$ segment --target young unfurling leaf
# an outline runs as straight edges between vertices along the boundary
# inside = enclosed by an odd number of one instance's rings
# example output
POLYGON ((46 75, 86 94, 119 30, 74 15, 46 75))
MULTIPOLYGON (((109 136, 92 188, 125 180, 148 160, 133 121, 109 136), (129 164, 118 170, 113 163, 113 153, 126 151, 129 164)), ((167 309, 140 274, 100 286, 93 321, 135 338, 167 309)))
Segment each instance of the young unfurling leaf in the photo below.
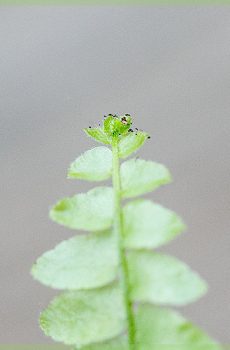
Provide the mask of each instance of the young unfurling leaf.
POLYGON ((130 116, 129 115, 125 116, 121 116, 119 117, 116 115, 109 115, 104 121, 103 128, 104 126, 104 131, 108 136, 113 138, 115 137, 119 138, 119 136, 123 136, 127 134, 128 131, 132 124, 132 120, 130 116))
POLYGON ((97 147, 85 152, 72 163, 68 171, 68 177, 90 181, 103 181, 112 177, 112 187, 97 187, 69 198, 62 199, 51 209, 50 216, 52 220, 71 229, 87 231, 82 235, 78 235, 57 245, 54 249, 43 254, 34 265, 31 272, 34 278, 44 284, 53 288, 67 290, 54 299, 40 317, 40 325, 45 334, 60 342, 72 346, 73 350, 219 350, 222 348, 208 337, 205 333, 183 318, 180 314, 164 307, 165 305, 182 306, 195 301, 205 294, 207 286, 203 279, 184 263, 173 257, 151 251, 169 242, 184 231, 185 226, 181 218, 172 211, 149 200, 137 199, 124 204, 122 200, 139 196, 154 190, 160 186, 171 182, 171 176, 167 168, 161 164, 141 159, 131 159, 122 163, 121 159, 127 157, 140 148, 150 136, 146 133, 132 127, 133 120, 129 114, 120 116, 109 114, 105 118, 101 127, 84 129, 87 135, 109 147, 97 147))

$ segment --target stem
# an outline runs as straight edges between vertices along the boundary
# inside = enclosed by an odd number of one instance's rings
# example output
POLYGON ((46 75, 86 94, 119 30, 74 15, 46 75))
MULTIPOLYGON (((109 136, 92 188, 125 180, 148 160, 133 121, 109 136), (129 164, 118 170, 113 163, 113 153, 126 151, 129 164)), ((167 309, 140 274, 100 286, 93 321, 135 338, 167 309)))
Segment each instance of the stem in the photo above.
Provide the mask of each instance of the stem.
POLYGON ((123 246, 123 240, 124 234, 122 218, 121 195, 120 169, 118 151, 118 141, 115 136, 112 144, 113 160, 113 176, 114 198, 114 231, 117 238, 118 244, 120 264, 121 271, 120 272, 121 285, 123 290, 124 299, 126 311, 127 319, 128 332, 129 350, 135 350, 135 322, 134 318, 133 305, 130 299, 129 279, 128 272, 128 267, 125 250, 123 246))

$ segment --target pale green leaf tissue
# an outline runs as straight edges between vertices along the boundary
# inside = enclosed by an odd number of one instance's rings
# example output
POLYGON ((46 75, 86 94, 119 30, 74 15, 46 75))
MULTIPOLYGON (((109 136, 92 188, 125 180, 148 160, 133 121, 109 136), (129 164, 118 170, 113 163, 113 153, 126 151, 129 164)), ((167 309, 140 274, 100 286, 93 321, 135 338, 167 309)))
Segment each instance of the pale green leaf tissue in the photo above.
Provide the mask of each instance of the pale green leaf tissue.
POLYGON ((94 128, 85 128, 84 130, 86 134, 94 139, 99 142, 105 144, 111 144, 111 138, 109 137, 108 136, 101 127, 98 127, 94 128))
POLYGON ((143 251, 139 252, 132 252, 128 255, 131 292, 131 296, 134 301, 141 302, 145 302, 162 305, 169 305, 182 306, 195 301, 204 295, 208 289, 206 284, 197 273, 193 272, 188 266, 179 260, 171 256, 158 253, 143 251))
POLYGON ((166 308, 144 305, 139 307, 136 319, 136 325, 138 330, 137 335, 137 342, 139 344, 138 350, 221 350, 219 346, 208 336, 201 330, 188 321, 177 312, 170 310, 166 308))
POLYGON ((126 326, 124 306, 121 291, 115 286, 110 286, 104 288, 86 291, 71 291, 60 295, 54 299, 45 311, 43 311, 40 317, 40 325, 46 335, 50 336, 57 341, 69 345, 74 345, 78 347, 101 341, 108 340, 119 335, 124 331, 126 326))
POLYGON ((167 209, 158 204, 156 204, 149 200, 139 199, 128 203, 123 209, 123 215, 124 229, 125 233, 124 238, 125 246, 130 249, 151 248, 156 248, 172 240, 185 230, 185 226, 180 217, 170 210, 167 209))
POLYGON ((122 138, 119 142, 119 155, 121 158, 125 158, 132 154, 132 153, 136 151, 144 144, 148 137, 148 134, 144 132, 138 131, 137 132, 133 132, 128 134, 122 138))
POLYGON ((79 235, 72 238, 57 245, 54 249, 47 252, 42 255, 33 266, 32 271, 33 277, 42 283, 53 288, 60 289, 73 289, 77 290, 94 288, 103 286, 111 282, 116 279, 118 267, 117 245, 113 235, 109 230, 104 232, 99 232, 88 235, 79 235))
POLYGON ((129 156, 140 148, 149 137, 147 133, 134 129, 131 116, 127 114, 120 116, 109 114, 104 120, 102 127, 84 129, 87 135, 109 147, 96 147, 84 153, 71 164, 68 173, 68 177, 90 181, 102 181, 112 178, 112 187, 97 187, 69 198, 62 199, 49 211, 52 220, 71 229, 88 231, 62 242, 38 258, 31 271, 34 278, 44 284, 53 288, 67 290, 62 294, 57 296, 41 314, 40 325, 45 334, 57 341, 71 346, 72 350, 221 350, 220 346, 199 329, 176 312, 165 308, 166 305, 183 306, 195 301, 204 295, 207 290, 206 282, 184 263, 173 257, 152 251, 171 241, 185 230, 185 226, 181 218, 172 211, 149 200, 138 199, 124 204, 123 200, 139 196, 171 182, 171 176, 167 168, 162 164, 137 158, 122 162, 121 159, 129 156))
POLYGON ((127 161, 121 164, 121 176, 122 196, 125 198, 129 198, 138 196, 152 191, 162 185, 167 184, 171 182, 171 178, 170 174, 168 170, 164 165, 150 161, 146 161, 142 159, 138 159, 134 158, 127 161))
MULTIPOLYGON (((98 343, 84 347, 81 348, 81 350, 128 350, 128 344, 127 337, 125 336, 120 336, 107 342, 107 341, 102 343, 98 343)), ((79 347, 75 347, 74 350, 79 350, 79 347)), ((137 350, 139 350, 138 348, 137 350)))
MULTIPOLYGON (((166 308, 144 304, 138 307, 135 317, 135 321, 137 329, 137 341, 135 350, 224 350, 214 341, 203 331, 184 318, 179 313, 166 308)), ((120 336, 111 341, 92 345, 91 346, 83 347, 82 350, 129 350, 128 339, 124 336, 120 336)))
POLYGON ((65 198, 61 200, 51 209, 50 214, 51 219, 58 223, 63 225, 72 229, 95 231, 105 230, 112 225, 113 209, 113 195, 112 188, 108 187, 96 187, 88 192, 78 194, 73 197, 69 198, 65 198))
POLYGON ((100 181, 105 180, 111 177, 112 171, 112 153, 110 149, 106 147, 97 147, 85 152, 72 163, 68 171, 68 178, 84 179, 90 181, 100 181))

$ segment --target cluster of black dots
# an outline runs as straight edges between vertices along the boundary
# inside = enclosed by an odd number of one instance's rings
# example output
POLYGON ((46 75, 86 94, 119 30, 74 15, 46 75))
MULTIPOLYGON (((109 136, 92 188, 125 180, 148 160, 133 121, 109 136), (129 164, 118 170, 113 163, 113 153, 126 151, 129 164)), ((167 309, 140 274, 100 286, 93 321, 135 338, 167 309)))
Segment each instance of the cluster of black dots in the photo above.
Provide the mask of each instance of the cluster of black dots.
MULTIPOLYGON (((121 121, 123 124, 127 124, 127 120, 126 117, 130 117, 130 114, 125 114, 124 117, 122 117, 121 121)), ((108 115, 104 115, 104 118, 111 117, 111 116, 115 118, 118 118, 118 115, 117 114, 113 114, 109 113, 108 115)), ((128 132, 132 132, 130 133, 134 132, 134 131, 131 127, 129 130, 128 128, 128 132)), ((135 135, 137 135, 137 133, 139 129, 137 128, 135 128, 135 135)), ((146 138, 150 139, 151 137, 149 136, 146 138)), ((92 128, 90 125, 89 128, 92 128)), ((99 126, 101 125, 99 122, 99 126)), ((141 129, 140 131, 142 131, 141 129)), ((120 133, 119 135, 121 135, 120 133)))

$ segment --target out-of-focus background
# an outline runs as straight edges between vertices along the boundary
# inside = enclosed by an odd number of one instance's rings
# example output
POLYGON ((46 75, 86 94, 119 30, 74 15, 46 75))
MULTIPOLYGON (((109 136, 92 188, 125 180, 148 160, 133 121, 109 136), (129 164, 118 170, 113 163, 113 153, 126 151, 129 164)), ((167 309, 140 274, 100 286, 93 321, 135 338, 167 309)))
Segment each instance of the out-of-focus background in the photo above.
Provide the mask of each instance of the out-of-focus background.
POLYGON ((204 277, 210 285, 209 294, 197 303, 183 309, 184 314, 198 324, 223 343, 230 342, 230 309, 229 290, 230 286, 229 229, 230 190, 229 181, 230 168, 229 153, 230 117, 230 6, 203 6, 62 6, 0 7, 0 95, 1 211, 0 281, 1 294, 0 320, 1 328, 0 343, 50 343, 49 339, 44 337, 37 324, 38 315, 56 292, 33 281, 29 273, 30 267, 36 258, 62 240, 71 236, 75 233, 48 220, 48 208, 58 199, 87 189, 94 184, 66 180, 66 171, 69 164, 77 155, 95 145, 82 131, 83 126, 96 125, 107 113, 130 113, 134 118, 136 126, 149 132, 153 136, 139 153, 145 158, 162 162, 168 166, 174 176, 174 184, 164 187, 151 194, 151 198, 181 214, 188 226, 187 233, 163 249, 186 261, 204 277))

